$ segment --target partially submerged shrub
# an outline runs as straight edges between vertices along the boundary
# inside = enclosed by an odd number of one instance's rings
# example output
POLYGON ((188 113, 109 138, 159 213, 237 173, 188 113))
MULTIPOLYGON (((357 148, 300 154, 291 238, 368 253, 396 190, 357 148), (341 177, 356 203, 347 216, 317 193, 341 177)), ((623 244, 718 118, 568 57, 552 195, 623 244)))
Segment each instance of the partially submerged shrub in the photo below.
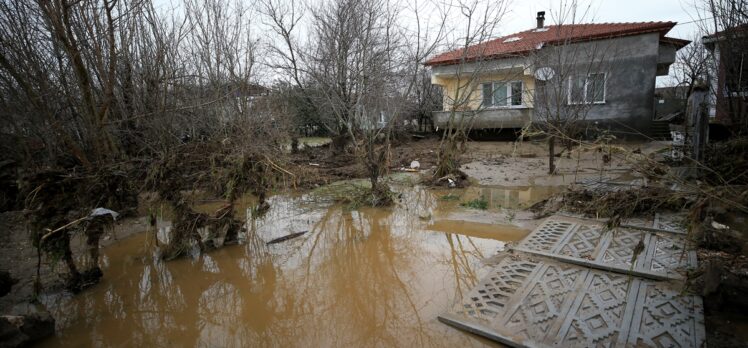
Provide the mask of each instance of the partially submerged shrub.
POLYGON ((391 204, 394 200, 394 194, 387 185, 380 181, 377 186, 385 186, 385 188, 378 188, 383 191, 378 194, 374 194, 370 181, 363 179, 351 180, 338 182, 315 189, 312 193, 313 199, 317 201, 341 204, 348 209, 357 209, 364 206, 386 206, 391 204))
POLYGON ((467 208, 475 209, 484 210, 488 209, 488 202, 485 198, 481 197, 481 198, 474 199, 466 202, 461 203, 460 205, 467 208))
MULTIPOLYGON (((21 185, 32 244, 55 263, 62 261, 68 267, 68 273, 64 276, 68 289, 77 292, 88 286, 96 283, 102 274, 98 264, 99 252, 99 242, 105 227, 112 222, 111 218, 89 216, 92 209, 102 207, 117 211, 126 211, 134 205, 137 200, 134 190, 123 168, 117 165, 111 165, 89 170, 81 167, 71 171, 53 170, 41 170, 23 178, 21 185), (85 234, 90 257, 90 268, 81 272, 78 267, 70 245, 72 234, 81 232, 85 234)), ((41 266, 41 252, 37 266, 41 266)))

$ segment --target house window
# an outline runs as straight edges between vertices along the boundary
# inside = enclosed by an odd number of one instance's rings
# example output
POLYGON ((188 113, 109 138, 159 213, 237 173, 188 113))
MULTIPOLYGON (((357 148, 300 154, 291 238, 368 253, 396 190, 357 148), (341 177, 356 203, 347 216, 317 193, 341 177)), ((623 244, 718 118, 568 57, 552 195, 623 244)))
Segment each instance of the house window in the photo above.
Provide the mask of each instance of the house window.
POLYGON ((605 103, 606 91, 606 73, 592 73, 587 75, 583 75, 571 76, 569 79, 568 102, 570 104, 600 104, 605 103))
POLYGON ((485 107, 501 107, 522 106, 523 83, 520 81, 513 81, 511 82, 490 82, 482 84, 482 105, 485 107))

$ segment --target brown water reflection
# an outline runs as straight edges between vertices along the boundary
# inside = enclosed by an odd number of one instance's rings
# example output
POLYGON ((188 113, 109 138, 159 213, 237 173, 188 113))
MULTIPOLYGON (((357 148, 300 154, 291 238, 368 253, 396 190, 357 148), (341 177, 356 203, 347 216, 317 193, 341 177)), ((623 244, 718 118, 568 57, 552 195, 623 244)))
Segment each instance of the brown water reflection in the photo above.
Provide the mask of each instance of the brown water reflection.
POLYGON ((462 200, 465 201, 481 197, 489 202, 489 208, 523 209, 565 190, 567 186, 510 186, 506 187, 502 186, 471 186, 466 189, 462 200))
POLYGON ((47 346, 399 346, 484 346, 492 343, 437 323, 436 316, 450 305, 455 298, 472 287, 488 268, 481 262, 509 241, 518 239, 528 232, 509 227, 468 224, 439 220, 439 196, 423 189, 404 192, 402 205, 394 208, 351 211, 336 207, 320 207, 305 196, 274 196, 268 216, 250 223, 251 229, 242 245, 227 247, 190 259, 160 262, 152 242, 144 232, 104 249, 105 280, 94 288, 75 297, 59 295, 44 298, 58 320, 58 337, 42 343, 47 346), (310 231, 297 239, 269 246, 264 243, 276 237, 303 230, 310 231), (418 217, 424 210, 435 213, 431 222, 418 217), (462 229, 467 235, 454 234, 462 229))

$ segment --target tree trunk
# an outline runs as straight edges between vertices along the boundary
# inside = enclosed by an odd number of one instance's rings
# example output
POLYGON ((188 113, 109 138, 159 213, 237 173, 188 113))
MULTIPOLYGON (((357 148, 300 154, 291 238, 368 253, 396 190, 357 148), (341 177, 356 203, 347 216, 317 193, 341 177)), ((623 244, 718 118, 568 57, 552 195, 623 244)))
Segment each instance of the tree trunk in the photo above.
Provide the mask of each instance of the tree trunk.
POLYGON ((98 270, 100 273, 99 260, 99 253, 100 249, 99 245, 100 239, 103 234, 103 227, 101 224, 94 222, 86 231, 87 238, 86 242, 92 264, 90 268, 92 270, 98 270))
POLYGON ((390 191, 389 187, 385 184, 378 180, 378 176, 374 176, 370 176, 372 201, 371 204, 373 206, 387 206, 392 203, 392 199, 390 195, 390 191))
POLYGON ((331 144, 332 148, 335 153, 341 153, 345 152, 345 147, 349 144, 350 140, 350 138, 347 133, 343 133, 339 135, 337 135, 332 137, 332 141, 331 144))
POLYGON ((294 136, 291 141, 291 153, 295 154, 298 153, 299 147, 299 141, 298 137, 294 136))
POLYGON ((549 171, 548 173, 552 175, 554 174, 556 170, 555 165, 555 137, 551 135, 548 139, 548 157, 549 171))
POLYGON ((63 259, 67 266, 69 270, 70 276, 70 283, 73 289, 77 289, 78 284, 80 283, 81 275, 76 265, 74 260, 72 251, 70 247, 70 236, 66 232, 62 232, 65 233, 63 243, 64 251, 63 255, 63 259))

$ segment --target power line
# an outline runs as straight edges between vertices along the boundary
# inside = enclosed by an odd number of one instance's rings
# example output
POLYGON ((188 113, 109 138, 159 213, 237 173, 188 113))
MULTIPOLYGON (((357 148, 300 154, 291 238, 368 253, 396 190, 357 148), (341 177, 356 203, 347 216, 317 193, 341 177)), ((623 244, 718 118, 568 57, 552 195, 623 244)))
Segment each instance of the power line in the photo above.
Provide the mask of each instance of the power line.
POLYGON ((704 18, 690 21, 686 22, 679 22, 674 26, 684 25, 682 24, 687 24, 704 21, 714 19, 714 17, 706 17, 708 18, 704 18))

